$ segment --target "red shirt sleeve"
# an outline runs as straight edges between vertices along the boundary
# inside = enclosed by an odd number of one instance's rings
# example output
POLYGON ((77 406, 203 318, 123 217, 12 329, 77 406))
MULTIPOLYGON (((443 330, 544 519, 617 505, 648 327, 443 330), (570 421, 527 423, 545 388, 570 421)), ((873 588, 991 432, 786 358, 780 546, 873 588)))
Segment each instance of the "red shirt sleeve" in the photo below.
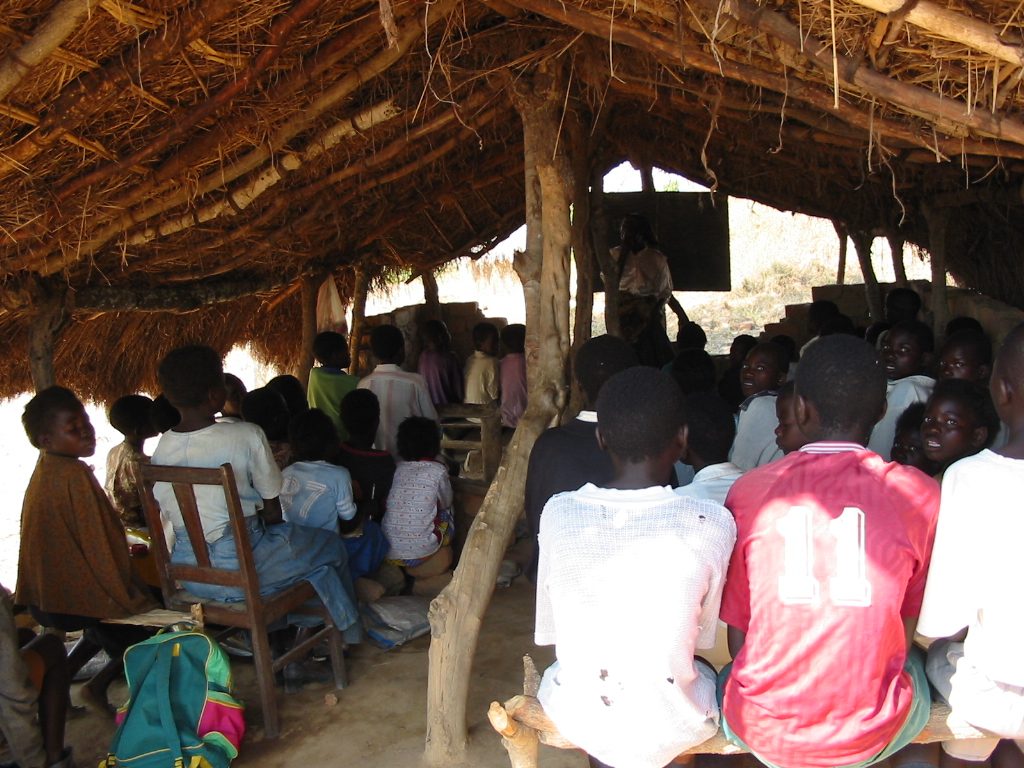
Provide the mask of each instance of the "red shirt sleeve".
POLYGON ((901 617, 906 618, 915 618, 920 615, 937 524, 940 496, 938 483, 934 479, 919 473, 913 473, 908 484, 908 498, 920 501, 908 511, 907 527, 916 542, 919 558, 914 571, 908 584, 901 609, 901 617))

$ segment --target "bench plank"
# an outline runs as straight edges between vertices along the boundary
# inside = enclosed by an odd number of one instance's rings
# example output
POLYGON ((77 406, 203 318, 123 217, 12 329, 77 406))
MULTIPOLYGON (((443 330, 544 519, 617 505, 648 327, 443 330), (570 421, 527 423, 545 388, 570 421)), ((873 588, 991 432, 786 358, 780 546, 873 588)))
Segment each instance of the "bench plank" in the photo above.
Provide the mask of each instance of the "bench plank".
MULTIPOLYGON (((494 701, 488 714, 493 726, 508 740, 513 736, 518 736, 522 727, 535 731, 539 742, 559 749, 576 749, 577 747, 562 736, 544 711, 542 705, 533 695, 516 695, 503 705, 494 701)), ((929 720, 919 735, 914 739, 914 743, 931 743, 941 741, 986 738, 997 738, 992 734, 965 724, 949 722, 950 708, 943 703, 933 703, 929 720)), ((720 730, 715 736, 689 750, 683 754, 707 754, 728 755, 742 753, 746 751, 729 742, 720 730)))

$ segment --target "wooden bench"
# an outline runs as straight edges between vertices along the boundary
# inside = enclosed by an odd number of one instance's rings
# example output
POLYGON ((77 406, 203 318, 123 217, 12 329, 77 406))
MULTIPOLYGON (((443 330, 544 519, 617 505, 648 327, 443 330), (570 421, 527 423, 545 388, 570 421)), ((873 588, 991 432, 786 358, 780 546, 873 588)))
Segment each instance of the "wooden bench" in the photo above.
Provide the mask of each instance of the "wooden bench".
MULTIPOLYGON (((538 743, 561 749, 579 749, 562 736, 546 714, 536 695, 541 680, 530 655, 524 658, 524 693, 513 697, 503 704, 496 701, 491 703, 488 714, 491 725, 502 737, 502 742, 508 754, 512 768, 537 768, 538 743)), ((949 723, 950 708, 944 704, 934 703, 932 707, 929 721, 913 743, 929 743, 953 740, 987 738, 996 738, 993 734, 967 725, 949 723)), ((685 755, 702 754, 728 755, 740 754, 746 751, 729 742, 720 730, 715 736, 685 752, 685 755)))
POLYGON ((489 484, 495 475, 501 460, 502 448, 500 411, 497 406, 473 404, 449 404, 438 407, 438 416, 443 421, 442 428, 480 428, 480 439, 453 439, 446 436, 442 438, 442 449, 452 451, 470 451, 477 450, 481 452, 483 468, 483 481, 489 484), (479 419, 478 423, 468 419, 479 419))

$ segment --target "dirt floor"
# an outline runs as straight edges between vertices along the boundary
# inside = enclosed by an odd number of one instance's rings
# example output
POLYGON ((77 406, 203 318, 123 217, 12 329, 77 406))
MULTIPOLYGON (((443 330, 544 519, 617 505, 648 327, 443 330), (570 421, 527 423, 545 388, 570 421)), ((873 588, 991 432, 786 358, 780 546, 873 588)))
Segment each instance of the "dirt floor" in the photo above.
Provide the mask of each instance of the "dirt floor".
MULTIPOLYGON (((330 707, 324 697, 334 689, 328 684, 310 686, 291 696, 278 689, 282 731, 278 740, 263 740, 259 702, 251 663, 233 658, 232 663, 238 695, 246 702, 249 729, 235 765, 259 768, 284 765, 395 768, 421 765, 425 737, 428 634, 392 651, 383 651, 368 643, 354 649, 348 662, 349 687, 338 693, 338 703, 330 707)), ((490 700, 503 700, 522 690, 522 655, 530 652, 541 671, 553 660, 553 649, 534 647, 532 636, 534 617, 534 587, 521 576, 508 589, 496 589, 484 621, 473 674, 468 710, 470 741, 466 765, 498 768, 510 765, 498 738, 485 717, 490 700)), ((114 730, 113 721, 86 711, 69 720, 66 743, 73 746, 78 766, 93 766, 104 756, 114 730)), ((546 768, 581 768, 588 764, 582 753, 541 747, 540 765, 546 768)), ((112 688, 112 701, 124 697, 124 685, 112 688)), ((77 685, 72 698, 78 702, 77 685)))

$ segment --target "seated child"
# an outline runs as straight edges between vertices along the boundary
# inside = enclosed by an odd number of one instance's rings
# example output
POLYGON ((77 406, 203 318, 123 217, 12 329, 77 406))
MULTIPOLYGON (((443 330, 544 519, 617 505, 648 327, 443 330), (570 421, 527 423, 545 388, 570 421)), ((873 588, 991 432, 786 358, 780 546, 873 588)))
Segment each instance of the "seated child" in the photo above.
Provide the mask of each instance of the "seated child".
POLYGON ((437 414, 423 378, 419 374, 403 371, 400 367, 405 355, 404 338, 400 330, 392 325, 379 325, 371 331, 371 349, 378 363, 373 372, 359 382, 358 388, 371 390, 376 396, 380 405, 380 421, 374 445, 377 449, 388 451, 393 457, 397 456, 397 432, 399 424, 408 416, 424 416, 437 422, 437 414))
POLYGON ((107 455, 105 489, 115 510, 126 527, 145 528, 146 524, 143 515, 140 495, 135 483, 133 465, 150 461, 143 451, 145 440, 158 434, 149 417, 153 401, 143 395, 127 395, 115 401, 108 412, 108 419, 111 425, 125 437, 124 441, 110 450, 107 455))
POLYGON ((283 374, 272 378, 266 383, 265 387, 280 394, 284 399, 288 409, 289 417, 293 417, 308 410, 309 406, 307 400, 305 389, 300 381, 295 375, 283 374))
POLYGON ((988 336, 981 332, 970 330, 961 330, 948 335, 939 353, 938 366, 938 379, 962 379, 975 381, 987 385, 991 371, 992 359, 992 346, 988 336))
POLYGON ((867 447, 889 461, 898 417, 911 403, 927 401, 935 381, 925 373, 929 366, 934 348, 934 338, 931 328, 922 322, 911 320, 895 324, 883 338, 881 352, 889 382, 886 397, 887 406, 885 414, 874 427, 867 447))
POLYGON ((714 362, 710 355, 704 350, 691 348, 680 351, 666 368, 686 396, 702 392, 714 392, 716 387, 716 375, 714 362))
MULTIPOLYGON (((987 449, 956 463, 944 473, 939 521, 918 629, 925 637, 944 638, 933 643, 928 650, 928 676, 939 695, 952 706, 951 723, 967 723, 1011 739, 1024 739, 1024 659, 1019 650, 1024 627, 1019 595, 1024 563, 1020 555, 1020 543, 1024 538, 1024 520, 1016 503, 1024 493, 1024 325, 1019 324, 1008 336, 995 361, 990 390, 999 416, 1009 427, 1009 442, 996 452, 987 449)), ((998 743, 998 738, 943 742, 943 766, 984 763, 998 743)))
POLYGON ((926 474, 933 476, 939 472, 939 467, 929 459, 925 453, 921 432, 922 423, 924 418, 926 403, 918 402, 907 407, 896 422, 896 433, 893 444, 891 455, 893 461, 903 465, 915 467, 926 474))
POLYGON ((227 422, 238 422, 243 420, 242 411, 242 402, 247 392, 245 385, 237 376, 225 372, 224 377, 226 393, 225 403, 218 421, 227 422))
POLYGON ((977 319, 969 316, 957 316, 950 319, 946 324, 944 334, 947 339, 954 334, 964 331, 970 331, 975 333, 984 334, 984 328, 977 319))
POLYGON ((482 321, 474 326, 472 334, 475 351, 466 362, 465 371, 465 402, 474 404, 497 405, 500 393, 500 380, 499 363, 496 355, 499 343, 499 334, 495 324, 482 321))
POLYGON ((288 432, 290 417, 288 407, 284 398, 279 392, 265 386, 248 393, 243 398, 241 411, 244 421, 256 425, 262 429, 270 446, 275 461, 279 469, 286 467, 292 460, 288 432))
POLYGON ((951 464, 968 456, 974 455, 991 444, 999 428, 999 420, 988 389, 973 381, 947 379, 937 383, 926 405, 921 430, 924 452, 928 459, 936 465, 940 476, 951 464))
POLYGON ((789 357, 784 348, 771 342, 760 342, 746 355, 741 372, 741 387, 746 399, 740 407, 737 423, 737 433, 728 459, 744 471, 766 464, 782 456, 782 452, 776 443, 775 430, 779 423, 776 414, 776 391, 786 381, 789 365, 789 357))
POLYGON ((463 402, 463 392, 462 368, 451 347, 451 334, 442 320, 427 320, 420 329, 420 333, 422 349, 418 361, 418 372, 424 379, 432 402, 436 406, 463 402))
MULTIPOLYGON (((145 588, 134 580, 123 526, 89 466, 80 460, 95 453, 96 435, 82 403, 67 389, 55 385, 37 393, 26 405, 22 420, 30 442, 41 452, 23 499, 16 602, 29 607, 34 618, 44 626, 66 631, 85 630, 86 640, 105 649, 112 659, 119 659, 128 646, 144 638, 150 633, 135 626, 100 623, 102 619, 127 617, 156 607, 145 588)), ((115 666, 110 674, 95 677, 81 692, 89 703, 108 708, 106 690, 117 670, 115 666)))
POLYGON ((388 545, 378 524, 360 515, 354 499, 351 479, 347 469, 327 461, 327 456, 336 456, 339 451, 337 434, 329 417, 318 409, 311 409, 291 420, 289 434, 294 462, 284 470, 281 497, 285 520, 341 534, 348 556, 348 566, 353 582, 376 571, 387 553, 388 545))
POLYGON ((0 729, 21 768, 74 768, 70 749, 63 746, 70 679, 64 645, 56 635, 44 634, 36 637, 23 647, 19 641, 10 594, 0 585, 0 729))
POLYGON ((348 436, 340 419, 340 404, 345 395, 356 388, 359 379, 345 371, 351 363, 347 340, 343 334, 327 331, 316 334, 313 345, 314 357, 319 365, 310 370, 307 388, 307 400, 310 408, 316 408, 328 415, 342 441, 348 436))
MULTIPOLYGON (((573 364, 573 375, 583 394, 583 406, 577 417, 568 423, 547 429, 537 439, 531 451, 527 472, 524 506, 531 539, 535 544, 543 510, 548 500, 557 493, 578 489, 587 482, 602 486, 611 479, 612 467, 607 453, 599 448, 596 438, 597 416, 595 409, 600 390, 609 378, 619 372, 638 365, 636 352, 628 342, 615 336, 601 335, 586 341, 577 352, 573 364)), ((535 578, 539 556, 535 545, 526 573, 531 580, 535 578)))
MULTIPOLYGON (((207 346, 188 346, 171 351, 158 366, 158 377, 164 393, 181 414, 181 422, 162 436, 152 457, 153 464, 214 468, 229 462, 233 468, 262 595, 268 595, 304 580, 312 585, 347 643, 359 642, 361 631, 345 551, 338 536, 322 530, 283 522, 280 500, 282 477, 262 429, 252 423, 224 423, 214 420, 224 401, 223 371, 219 355, 207 346)), ((200 517, 213 567, 238 570, 236 541, 230 529, 225 499, 220 488, 196 489, 200 517)), ((167 483, 156 483, 153 491, 164 518, 170 522, 175 536, 171 557, 174 563, 195 564, 196 560, 174 492, 167 483)), ((185 587, 199 597, 230 602, 243 598, 238 588, 185 582, 185 587)))
MULTIPOLYGON (((687 449, 682 458, 685 465, 692 467, 695 473, 691 482, 674 489, 676 494, 692 498, 710 500, 723 505, 731 485, 742 475, 742 471, 728 460, 728 453, 735 436, 735 420, 727 404, 714 392, 699 392, 686 397, 685 403, 688 420, 687 449)), ((678 462, 676 468, 677 476, 680 471, 678 462)))
POLYGON ((345 396, 341 405, 341 417, 349 437, 339 448, 338 463, 348 469, 352 480, 354 497, 362 519, 369 519, 378 523, 382 521, 396 466, 390 453, 373 449, 373 443, 379 426, 380 408, 376 395, 369 389, 357 389, 345 396))
POLYGON ((685 350, 692 349, 705 350, 707 343, 707 339, 706 332, 698 323, 688 320, 679 324, 677 334, 675 348, 677 353, 685 350))
POLYGON ((723 731, 734 744, 747 746, 759 760, 770 765, 816 767, 866 765, 882 760, 911 742, 929 720, 930 696, 921 656, 912 649, 913 630, 924 589, 939 503, 937 482, 916 470, 889 463, 862 447, 885 407, 886 373, 876 351, 866 341, 845 334, 820 338, 805 351, 797 372, 795 412, 800 429, 812 441, 777 462, 752 470, 734 484, 726 503, 736 519, 737 535, 722 602, 721 617, 729 626, 729 646, 735 661, 720 675, 720 690, 724 690, 723 731))
POLYGON ((758 343, 755 338, 747 334, 742 334, 734 338, 731 345, 728 358, 729 364, 719 380, 718 387, 719 394, 730 406, 734 414, 745 399, 741 386, 740 374, 746 355, 758 343))
POLYGON ((162 392, 153 401, 149 414, 152 425, 158 434, 162 434, 178 424, 180 420, 180 413, 170 403, 162 392))
POLYGON ((606 765, 658 768, 716 733, 718 722, 714 668, 694 655, 697 648, 712 648, 715 638, 719 603, 729 556, 735 539, 735 526, 727 510, 717 503, 677 495, 667 486, 675 460, 687 449, 686 411, 682 393, 666 373, 647 367, 634 367, 609 378, 597 399, 599 441, 613 463, 613 475, 601 488, 591 484, 550 498, 541 519, 535 643, 555 646, 557 661, 545 671, 537 696, 562 735, 606 765), (637 631, 642 633, 643 647, 637 651, 637 631))
POLYGON ((776 401, 776 412, 778 424, 775 430, 776 444, 783 454, 788 454, 800 448, 808 442, 807 437, 801 432, 797 423, 794 409, 795 399, 795 386, 792 380, 787 382, 779 389, 776 401))
POLYGON ((526 327, 521 324, 510 324, 501 330, 501 339, 505 352, 500 361, 500 405, 502 425, 509 428, 515 428, 527 404, 527 389, 525 347, 526 327))
POLYGON ((402 461, 398 463, 389 495, 382 528, 391 546, 387 560, 403 568, 414 579, 430 579, 449 571, 453 558, 451 540, 454 534, 454 520, 452 512, 453 493, 446 465, 437 458, 440 451, 440 431, 436 421, 423 417, 409 417, 402 422, 398 431, 398 448, 402 461))

